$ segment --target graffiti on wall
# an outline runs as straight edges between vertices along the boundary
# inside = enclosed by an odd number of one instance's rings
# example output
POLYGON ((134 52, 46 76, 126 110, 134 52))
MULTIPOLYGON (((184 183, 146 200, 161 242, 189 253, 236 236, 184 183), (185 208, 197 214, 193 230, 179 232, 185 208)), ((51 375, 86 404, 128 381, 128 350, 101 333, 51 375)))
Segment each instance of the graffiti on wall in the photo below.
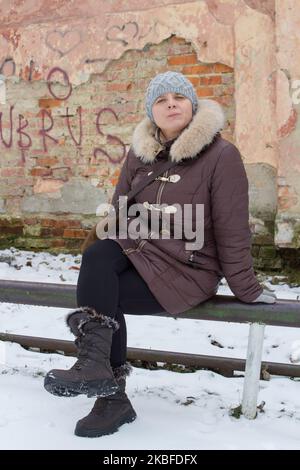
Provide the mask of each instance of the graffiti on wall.
POLYGON ((107 41, 112 41, 119 42, 125 47, 129 45, 130 40, 131 40, 137 37, 139 31, 139 27, 137 23, 133 21, 131 21, 126 23, 121 26, 117 25, 112 25, 114 26, 110 27, 106 33, 106 37, 107 41))
POLYGON ((0 61, 0 75, 9 76, 13 75, 15 74, 16 66, 14 60, 10 57, 5 58, 1 63, 0 61))
MULTIPOLYGON (((23 114, 14 111, 15 106, 11 105, 6 113, 0 110, 0 143, 5 149, 18 148, 21 153, 21 160, 24 165, 26 157, 35 144, 30 132, 30 123, 23 114)), ((91 152, 90 161, 96 163, 98 155, 104 155, 112 164, 120 164, 126 156, 126 147, 124 143, 119 137, 104 133, 102 121, 103 117, 108 114, 118 121, 118 117, 115 111, 109 107, 104 107, 95 113, 94 128, 98 135, 106 138, 107 143, 118 147, 118 156, 112 156, 104 147, 96 146, 91 152)), ((45 42, 47 47, 61 58, 70 53, 84 41, 83 32, 79 30, 65 30, 55 29, 46 33, 45 42)), ((121 24, 115 24, 107 28, 105 36, 107 42, 113 42, 121 44, 124 48, 129 46, 132 41, 144 38, 157 26, 156 21, 146 32, 142 32, 137 22, 132 21, 121 24)), ((52 67, 49 72, 46 79, 46 84, 49 92, 53 99, 65 104, 72 94, 72 85, 66 71, 59 67, 52 67), (55 92, 53 74, 60 74, 66 90, 63 96, 59 95, 55 92)), ((38 133, 40 137, 42 152, 49 153, 51 146, 59 145, 59 140, 55 134, 55 119, 47 108, 41 108, 38 116, 40 120, 38 133)), ((77 149, 82 149, 84 135, 82 119, 83 110, 81 106, 71 113, 66 104, 65 113, 61 115, 65 120, 65 125, 72 143, 77 149), (71 125, 71 118, 77 121, 77 136, 73 131, 71 125)), ((0 61, 0 76, 7 77, 15 75, 16 71, 16 65, 13 57, 7 57, 0 61)), ((40 72, 36 69, 34 61, 30 59, 30 64, 24 67, 20 75, 24 79, 30 81, 40 78, 40 72)), ((108 58, 88 58, 83 58, 84 63, 107 62, 108 58)), ((5 97, 3 91, 3 97, 0 96, 0 104, 5 104, 5 97)))
MULTIPOLYGON (((4 122, 4 113, 0 110, 0 144, 7 149, 13 148, 15 145, 20 151, 23 165, 26 159, 26 154, 33 146, 33 141, 30 133, 28 120, 20 113, 16 114, 14 111, 15 106, 11 104, 4 122)), ((105 114, 111 114, 118 122, 118 116, 112 108, 106 107, 100 109, 95 113, 94 122, 96 134, 106 138, 107 143, 117 145, 120 149, 118 157, 109 154, 105 148, 98 146, 93 149, 90 157, 91 163, 96 163, 98 154, 105 155, 110 162, 114 164, 118 164, 122 162, 126 155, 126 147, 123 141, 119 137, 109 134, 104 133, 102 119, 105 114)), ((71 95, 73 90, 67 72, 59 67, 54 67, 49 71, 46 82, 48 90, 52 98, 61 102, 66 102, 71 95), (60 74, 64 82, 66 91, 63 95, 59 95, 55 90, 53 84, 53 74, 60 74)), ((59 140, 55 135, 55 119, 47 108, 41 108, 38 114, 39 119, 39 127, 38 131, 41 141, 42 151, 47 154, 50 150, 50 145, 54 146, 59 144, 59 140)), ((66 106, 65 113, 61 115, 65 120, 66 129, 73 145, 78 149, 82 149, 84 133, 83 131, 82 116, 83 110, 81 106, 78 106, 75 113, 78 131, 76 137, 71 125, 71 118, 74 119, 74 112, 70 113, 68 105, 66 106)), ((29 79, 31 75, 29 72, 29 79)))
POLYGON ((58 53, 60 57, 62 57, 68 54, 76 48, 82 41, 82 35, 81 31, 76 30, 70 31, 72 30, 62 31, 58 30, 54 30, 47 33, 46 38, 46 45, 54 52, 58 53))
POLYGON ((106 40, 112 42, 116 42, 121 43, 125 48, 129 45, 132 40, 136 39, 140 40, 143 39, 150 34, 154 27, 155 31, 158 24, 155 20, 153 25, 149 27, 147 32, 143 34, 140 31, 139 25, 134 21, 129 21, 121 25, 114 25, 109 28, 106 33, 106 40))

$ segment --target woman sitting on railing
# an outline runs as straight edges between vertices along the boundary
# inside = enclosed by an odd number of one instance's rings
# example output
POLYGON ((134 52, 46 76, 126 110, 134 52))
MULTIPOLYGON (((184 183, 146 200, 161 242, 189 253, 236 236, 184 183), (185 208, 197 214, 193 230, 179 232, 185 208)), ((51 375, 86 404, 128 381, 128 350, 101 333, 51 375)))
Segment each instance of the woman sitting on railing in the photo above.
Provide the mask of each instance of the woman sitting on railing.
POLYGON ((78 309, 68 315, 67 324, 77 339, 78 359, 70 370, 51 370, 45 378, 45 388, 51 393, 62 396, 75 396, 81 394, 98 397, 91 412, 77 423, 75 435, 93 437, 114 433, 123 424, 135 420, 136 414, 125 392, 125 384, 130 368, 126 361, 126 326, 123 314, 150 315, 165 311, 177 315, 215 295, 221 278, 225 276, 234 295, 243 302, 275 302, 275 297, 259 285, 254 273, 251 254, 251 236, 248 219, 248 181, 239 151, 233 144, 223 139, 220 134, 224 124, 224 116, 220 105, 212 100, 198 100, 192 84, 179 72, 166 72, 153 78, 147 89, 145 105, 147 116, 135 129, 132 144, 123 167, 112 201, 116 209, 120 198, 136 188, 147 178, 148 184, 136 194, 130 204, 138 203, 143 220, 148 224, 150 215, 160 212, 158 230, 148 230, 144 239, 132 237, 137 216, 130 212, 126 216, 128 228, 127 237, 108 235, 107 239, 95 239, 95 228, 86 241, 77 287, 78 309), (192 205, 191 226, 204 234, 202 246, 189 249, 185 235, 176 238, 176 211, 192 205), (197 228, 196 207, 203 207, 201 225, 197 228), (173 217, 168 229, 164 225, 165 214, 173 217), (162 174, 149 180, 159 168, 162 174))

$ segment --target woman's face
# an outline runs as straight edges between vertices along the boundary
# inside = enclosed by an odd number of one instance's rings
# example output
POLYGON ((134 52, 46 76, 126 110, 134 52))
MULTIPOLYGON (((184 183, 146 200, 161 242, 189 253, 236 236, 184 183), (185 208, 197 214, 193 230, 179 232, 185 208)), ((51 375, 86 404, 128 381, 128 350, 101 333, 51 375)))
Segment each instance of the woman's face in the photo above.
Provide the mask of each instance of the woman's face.
POLYGON ((164 94, 157 98, 153 105, 152 110, 153 117, 156 124, 161 130, 167 139, 171 139, 177 137, 180 133, 189 123, 192 119, 192 104, 190 100, 184 96, 176 93, 168 93, 164 94))

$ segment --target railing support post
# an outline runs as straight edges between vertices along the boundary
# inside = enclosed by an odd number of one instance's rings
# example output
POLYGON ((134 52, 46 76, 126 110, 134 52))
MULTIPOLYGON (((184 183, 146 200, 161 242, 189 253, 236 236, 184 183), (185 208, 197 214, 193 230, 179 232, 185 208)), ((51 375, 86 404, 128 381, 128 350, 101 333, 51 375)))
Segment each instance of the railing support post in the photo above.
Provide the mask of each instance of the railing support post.
POLYGON ((257 403, 262 357, 262 353, 265 325, 254 323, 250 325, 249 330, 248 346, 245 373, 242 403, 242 414, 249 419, 254 419, 257 414, 257 403))

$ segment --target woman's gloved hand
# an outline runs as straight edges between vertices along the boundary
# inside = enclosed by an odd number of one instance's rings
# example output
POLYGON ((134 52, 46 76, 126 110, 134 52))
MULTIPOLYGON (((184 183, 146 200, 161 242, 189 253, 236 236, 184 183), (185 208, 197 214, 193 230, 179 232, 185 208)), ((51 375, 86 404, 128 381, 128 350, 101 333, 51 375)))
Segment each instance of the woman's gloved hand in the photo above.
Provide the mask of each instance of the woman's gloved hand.
POLYGON ((263 303, 275 303, 277 299, 275 293, 264 288, 263 291, 252 303, 262 302, 263 303))

